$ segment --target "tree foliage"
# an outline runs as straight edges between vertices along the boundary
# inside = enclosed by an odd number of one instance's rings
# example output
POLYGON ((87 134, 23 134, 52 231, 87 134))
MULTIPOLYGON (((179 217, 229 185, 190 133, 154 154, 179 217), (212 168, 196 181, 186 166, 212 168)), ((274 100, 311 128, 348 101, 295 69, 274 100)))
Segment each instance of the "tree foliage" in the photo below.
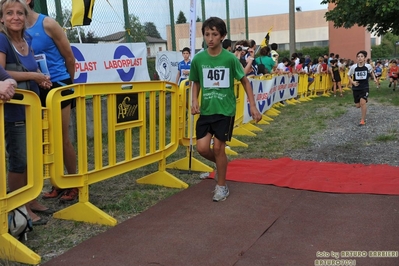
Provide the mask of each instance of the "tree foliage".
POLYGON ((129 14, 129 19, 130 29, 127 29, 130 34, 132 42, 147 42, 146 36, 147 36, 145 28, 140 22, 138 17, 133 14, 129 14))
POLYGON ((357 25, 366 27, 370 32, 374 32, 378 35, 382 35, 387 32, 391 32, 395 34, 399 34, 399 6, 397 0, 383 0, 385 1, 377 0, 322 0, 321 4, 325 4, 332 3, 336 5, 334 9, 327 12, 325 16, 327 21, 332 21, 335 27, 340 27, 349 28, 357 24, 357 25))
MULTIPOLYGON (((67 38, 68 39, 70 43, 80 43, 81 40, 83 44, 84 43, 97 43, 98 41, 97 37, 96 37, 94 32, 88 30, 87 35, 82 27, 72 27, 72 25, 70 21, 71 15, 71 10, 65 9, 62 12, 58 22, 65 30, 67 38), (59 22, 61 21, 62 23, 59 22)), ((51 17, 56 18, 56 14, 51 14, 50 13, 51 17)))
POLYGON ((180 11, 177 18, 176 24, 182 24, 187 23, 187 20, 183 12, 181 11, 180 11))
POLYGON ((98 40, 93 31, 88 31, 85 37, 85 43, 98 43, 98 40))
POLYGON ((151 36, 152 37, 161 39, 159 38, 161 38, 160 34, 157 29, 154 23, 152 22, 146 22, 145 24, 144 22, 144 26, 147 36, 151 36))
POLYGON ((381 44, 376 46, 372 46, 372 58, 389 58, 396 57, 399 52, 399 46, 395 44, 399 43, 399 36, 395 35, 391 33, 386 33, 382 38, 381 44))

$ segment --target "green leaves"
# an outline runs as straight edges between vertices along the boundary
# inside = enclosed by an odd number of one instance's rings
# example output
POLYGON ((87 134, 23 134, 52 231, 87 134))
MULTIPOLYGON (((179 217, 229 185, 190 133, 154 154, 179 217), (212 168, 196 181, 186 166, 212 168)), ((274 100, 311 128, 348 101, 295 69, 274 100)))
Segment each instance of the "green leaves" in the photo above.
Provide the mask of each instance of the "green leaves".
POLYGON ((387 0, 383 1, 371 0, 363 1, 365 0, 323 0, 321 4, 335 3, 336 7, 326 13, 325 17, 327 21, 331 21, 334 23, 334 27, 342 27, 349 28, 355 25, 366 27, 370 32, 374 32, 378 35, 382 35, 387 32, 391 32, 395 34, 399 34, 399 16, 397 15, 399 11, 399 5, 397 4, 397 0, 387 0))

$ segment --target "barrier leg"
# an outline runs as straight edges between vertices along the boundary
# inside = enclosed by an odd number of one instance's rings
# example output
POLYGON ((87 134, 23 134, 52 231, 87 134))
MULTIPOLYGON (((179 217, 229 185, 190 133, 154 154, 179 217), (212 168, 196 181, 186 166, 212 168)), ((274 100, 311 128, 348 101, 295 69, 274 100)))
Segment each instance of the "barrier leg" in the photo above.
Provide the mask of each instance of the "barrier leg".
POLYGON ((275 109, 271 108, 265 112, 266 115, 271 116, 277 116, 280 114, 276 112, 275 113, 275 109))
POLYGON ((233 135, 237 135, 252 136, 256 136, 256 134, 240 126, 239 127, 235 127, 233 130, 233 135))
POLYGON ((245 147, 247 148, 248 146, 249 145, 245 143, 240 141, 233 137, 232 136, 231 141, 225 143, 228 145, 234 147, 240 146, 241 147, 245 147))
POLYGON ((186 156, 186 157, 166 165, 166 168, 170 169, 174 169, 190 171, 190 170, 197 172, 211 172, 214 170, 213 169, 192 156, 191 157, 191 170, 190 168, 190 154, 189 147, 187 147, 186 156))
POLYGON ((117 225, 117 220, 107 214, 88 201, 88 185, 86 185, 79 189, 79 202, 57 212, 53 214, 53 217, 58 219, 71 220, 83 222, 113 226, 117 225))
POLYGON ((267 125, 271 123, 263 119, 261 119, 261 120, 256 123, 262 125, 267 125))
POLYGON ((286 103, 290 105, 296 105, 296 102, 291 99, 287 99, 289 100, 286 100, 286 103))
MULTIPOLYGON (((41 262, 41 257, 12 236, 7 233, 3 233, 5 234, 0 235, 0 259, 7 261, 13 261, 27 264, 36 265, 41 262)), ((7 263, 4 265, 8 265, 7 263)))
POLYGON ((53 217, 58 219, 71 220, 90 223, 95 224, 99 224, 111 226, 115 226, 117 223, 116 219, 110 216, 89 202, 79 202, 72 205, 53 214, 53 217))
POLYGON ((142 184, 147 184, 156 185, 174 188, 188 188, 188 184, 187 184, 169 173, 165 171, 158 171, 156 172, 136 180, 137 183, 142 184))
POLYGON ((269 121, 267 122, 274 121, 274 119, 268 116, 263 114, 262 116, 262 120, 269 121))
POLYGON ((280 112, 282 111, 280 111, 275 108, 274 109, 274 105, 268 110, 272 110, 278 114, 282 113, 280 112))
POLYGON ((253 131, 263 131, 261 128, 257 127, 254 125, 250 123, 245 123, 247 124, 243 124, 242 127, 248 130, 253 131))
POLYGON ((309 99, 303 95, 301 95, 299 99, 299 101, 304 102, 309 101, 309 99))

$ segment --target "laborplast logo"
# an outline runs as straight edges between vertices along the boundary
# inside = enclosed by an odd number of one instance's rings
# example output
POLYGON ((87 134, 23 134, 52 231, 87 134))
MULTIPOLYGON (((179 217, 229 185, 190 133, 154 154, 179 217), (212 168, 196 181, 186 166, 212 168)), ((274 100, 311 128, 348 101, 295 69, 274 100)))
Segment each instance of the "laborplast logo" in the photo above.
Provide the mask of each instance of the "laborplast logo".
MULTIPOLYGON (((265 108, 266 104, 266 100, 268 99, 269 95, 265 88, 264 87, 264 83, 262 82, 257 83, 255 86, 257 86, 257 88, 254 88, 253 91, 256 92, 256 101, 258 106, 258 110, 261 112, 263 112, 265 108)), ((249 105, 248 103, 248 107, 249 108, 249 105)), ((248 111, 250 110, 248 109, 248 111)))
POLYGON ((297 75, 293 75, 290 80, 290 84, 288 85, 290 96, 294 96, 296 89, 298 85, 297 77, 298 77, 297 75))
POLYGON ((278 82, 278 79, 276 79, 276 83, 277 81, 278 83, 277 88, 277 89, 279 93, 280 98, 283 98, 285 93, 285 91, 287 87, 286 80, 285 81, 285 76, 281 76, 281 78, 279 82, 278 82))
POLYGON ((136 58, 132 51, 127 47, 122 45, 117 47, 114 53, 114 60, 104 61, 104 66, 106 70, 112 69, 116 70, 119 76, 122 81, 132 81, 135 73, 135 68, 142 65, 142 58, 136 58))
POLYGON ((79 69, 81 64, 84 63, 85 63, 85 59, 83 55, 79 49, 74 46, 71 46, 75 59, 75 72, 78 73, 78 72, 80 73, 77 77, 75 74, 74 83, 86 83, 88 79, 88 75, 87 72, 80 72, 79 69))

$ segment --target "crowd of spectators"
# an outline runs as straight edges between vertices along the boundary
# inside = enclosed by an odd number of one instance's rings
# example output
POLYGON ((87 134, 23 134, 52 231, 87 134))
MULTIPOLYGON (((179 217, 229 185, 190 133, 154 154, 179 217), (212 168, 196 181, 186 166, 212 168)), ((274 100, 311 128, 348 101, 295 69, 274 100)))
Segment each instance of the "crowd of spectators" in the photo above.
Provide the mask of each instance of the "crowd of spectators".
MULTIPOLYGON (((284 57, 280 58, 278 51, 278 44, 274 43, 264 47, 257 46, 255 40, 240 40, 234 43, 228 39, 223 40, 223 48, 233 52, 240 61, 243 66, 247 76, 255 76, 273 74, 301 74, 305 73, 309 75, 309 84, 313 83, 313 78, 314 74, 321 74, 326 73, 331 75, 336 90, 332 89, 334 93, 341 87, 340 81, 337 77, 333 79, 333 73, 347 71, 355 63, 352 59, 341 58, 340 55, 332 52, 324 54, 312 59, 310 55, 304 55, 300 53, 292 53, 290 58, 284 57)), ((368 58, 366 63, 372 67, 378 82, 376 87, 380 89, 380 79, 385 78, 390 80, 389 86, 394 90, 399 85, 398 80, 399 67, 396 59, 389 60, 387 59, 377 59, 375 62, 368 58)), ((340 90, 340 95, 343 93, 340 90)))

